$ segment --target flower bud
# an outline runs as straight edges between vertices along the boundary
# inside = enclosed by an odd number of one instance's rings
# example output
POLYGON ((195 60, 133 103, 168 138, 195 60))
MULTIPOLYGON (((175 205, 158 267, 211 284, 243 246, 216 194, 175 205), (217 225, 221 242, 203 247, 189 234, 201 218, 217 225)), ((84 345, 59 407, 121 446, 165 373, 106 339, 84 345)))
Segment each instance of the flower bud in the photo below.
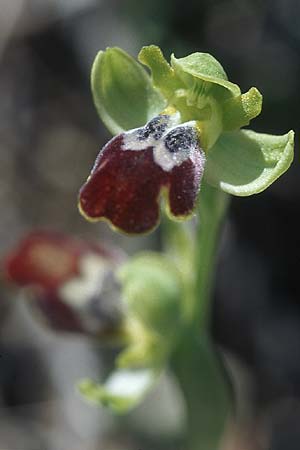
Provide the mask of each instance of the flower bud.
POLYGON ((181 308, 181 303, 183 287, 180 274, 172 262, 166 257, 162 255, 148 252, 148 253, 141 254, 130 260, 119 270, 118 276, 122 286, 122 294, 123 300, 128 308, 128 315, 131 315, 144 325, 148 329, 153 331, 161 336, 171 338, 180 325, 182 319, 181 308))

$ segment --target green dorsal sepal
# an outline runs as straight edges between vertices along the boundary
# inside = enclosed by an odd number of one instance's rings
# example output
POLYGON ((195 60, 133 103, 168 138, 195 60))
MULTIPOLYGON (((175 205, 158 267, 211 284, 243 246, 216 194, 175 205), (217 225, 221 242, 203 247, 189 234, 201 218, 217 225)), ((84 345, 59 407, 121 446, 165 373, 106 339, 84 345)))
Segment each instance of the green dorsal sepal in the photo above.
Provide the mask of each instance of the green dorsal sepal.
POLYGON ((141 126, 161 112, 166 107, 167 103, 161 94, 154 88, 150 77, 144 68, 128 54, 124 51, 118 48, 107 48, 106 51, 100 51, 96 57, 93 66, 91 76, 91 84, 94 102, 100 117, 106 126, 112 134, 117 134, 127 130, 141 126))

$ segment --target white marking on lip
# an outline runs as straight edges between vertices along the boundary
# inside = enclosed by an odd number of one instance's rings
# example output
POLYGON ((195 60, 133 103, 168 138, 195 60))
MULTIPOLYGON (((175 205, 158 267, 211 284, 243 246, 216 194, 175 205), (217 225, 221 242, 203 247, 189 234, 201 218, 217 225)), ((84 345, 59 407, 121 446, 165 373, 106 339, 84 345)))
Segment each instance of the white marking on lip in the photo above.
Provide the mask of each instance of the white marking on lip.
MULTIPOLYGON (((178 150, 177 152, 170 152, 166 146, 164 138, 173 130, 174 130, 178 127, 173 125, 154 148, 153 153, 154 160, 164 171, 169 172, 176 166, 180 166, 185 160, 190 159, 194 160, 193 155, 200 150, 199 145, 196 139, 194 143, 187 149, 178 150)), ((180 127, 185 128, 193 128, 195 131, 195 122, 191 121, 184 124, 180 125, 180 127)))
POLYGON ((124 133, 123 137, 122 150, 142 151, 152 146, 153 150, 153 158, 156 164, 166 172, 170 172, 175 166, 180 166, 183 162, 189 158, 193 160, 195 152, 200 150, 199 144, 196 138, 192 145, 188 148, 178 149, 178 151, 171 152, 165 145, 165 137, 179 126, 185 128, 191 128, 195 131, 196 121, 190 121, 180 125, 180 114, 177 113, 169 117, 167 126, 161 137, 159 139, 155 139, 153 135, 150 134, 146 139, 141 139, 140 136, 141 130, 145 129, 149 123, 149 122, 143 127, 134 129, 124 133))
MULTIPOLYGON (((145 139, 141 139, 139 136, 139 132, 147 127, 150 121, 143 127, 136 128, 132 130, 125 132, 123 136, 123 142, 121 148, 126 151, 126 150, 139 151, 144 150, 150 147, 154 147, 158 144, 165 134, 167 134, 172 128, 180 123, 180 113, 176 113, 172 115, 161 115, 165 117, 166 129, 162 136, 158 141, 155 137, 150 135, 145 139)), ((156 119, 155 117, 151 120, 156 119)))

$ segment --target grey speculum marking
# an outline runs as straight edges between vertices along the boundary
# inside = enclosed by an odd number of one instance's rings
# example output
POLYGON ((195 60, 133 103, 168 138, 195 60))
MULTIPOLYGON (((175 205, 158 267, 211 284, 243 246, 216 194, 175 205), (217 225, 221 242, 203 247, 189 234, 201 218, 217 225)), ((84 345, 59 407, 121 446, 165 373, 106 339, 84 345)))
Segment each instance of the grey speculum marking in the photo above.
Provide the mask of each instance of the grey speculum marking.
POLYGON ((165 146, 171 153, 176 153, 181 151, 185 151, 189 150, 193 146, 195 146, 197 142, 195 132, 192 128, 182 127, 178 127, 173 130, 169 132, 166 136, 164 140, 165 146))
POLYGON ((141 140, 145 140, 149 137, 153 137, 155 140, 159 140, 162 136, 166 130, 168 125, 169 120, 169 116, 165 115, 161 115, 154 118, 145 125, 145 127, 141 128, 138 132, 138 139, 141 140))

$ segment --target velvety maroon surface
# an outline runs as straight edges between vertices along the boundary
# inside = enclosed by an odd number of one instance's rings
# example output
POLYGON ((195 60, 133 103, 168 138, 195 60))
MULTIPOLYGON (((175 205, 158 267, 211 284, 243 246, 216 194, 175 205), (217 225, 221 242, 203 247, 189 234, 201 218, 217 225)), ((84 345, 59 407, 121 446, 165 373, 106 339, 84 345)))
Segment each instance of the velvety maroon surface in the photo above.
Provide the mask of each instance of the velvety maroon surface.
POLYGON ((203 158, 199 151, 194 157, 194 162, 189 159, 185 161, 179 166, 174 167, 171 172, 170 181, 170 189, 169 193, 170 211, 175 216, 183 217, 189 215, 195 207, 196 200, 200 189, 200 185, 204 167, 203 158))
POLYGON ((89 219, 108 219, 116 227, 128 233, 140 233, 149 231, 157 225, 159 217, 159 197, 162 188, 167 188, 171 213, 175 216, 185 216, 190 214, 194 208, 202 174, 203 164, 200 153, 195 162, 188 159, 179 166, 174 167, 170 172, 165 171, 154 161, 152 146, 140 151, 122 150, 123 134, 121 134, 111 140, 102 150, 98 156, 94 167, 89 178, 80 190, 79 199, 81 212, 89 219))

